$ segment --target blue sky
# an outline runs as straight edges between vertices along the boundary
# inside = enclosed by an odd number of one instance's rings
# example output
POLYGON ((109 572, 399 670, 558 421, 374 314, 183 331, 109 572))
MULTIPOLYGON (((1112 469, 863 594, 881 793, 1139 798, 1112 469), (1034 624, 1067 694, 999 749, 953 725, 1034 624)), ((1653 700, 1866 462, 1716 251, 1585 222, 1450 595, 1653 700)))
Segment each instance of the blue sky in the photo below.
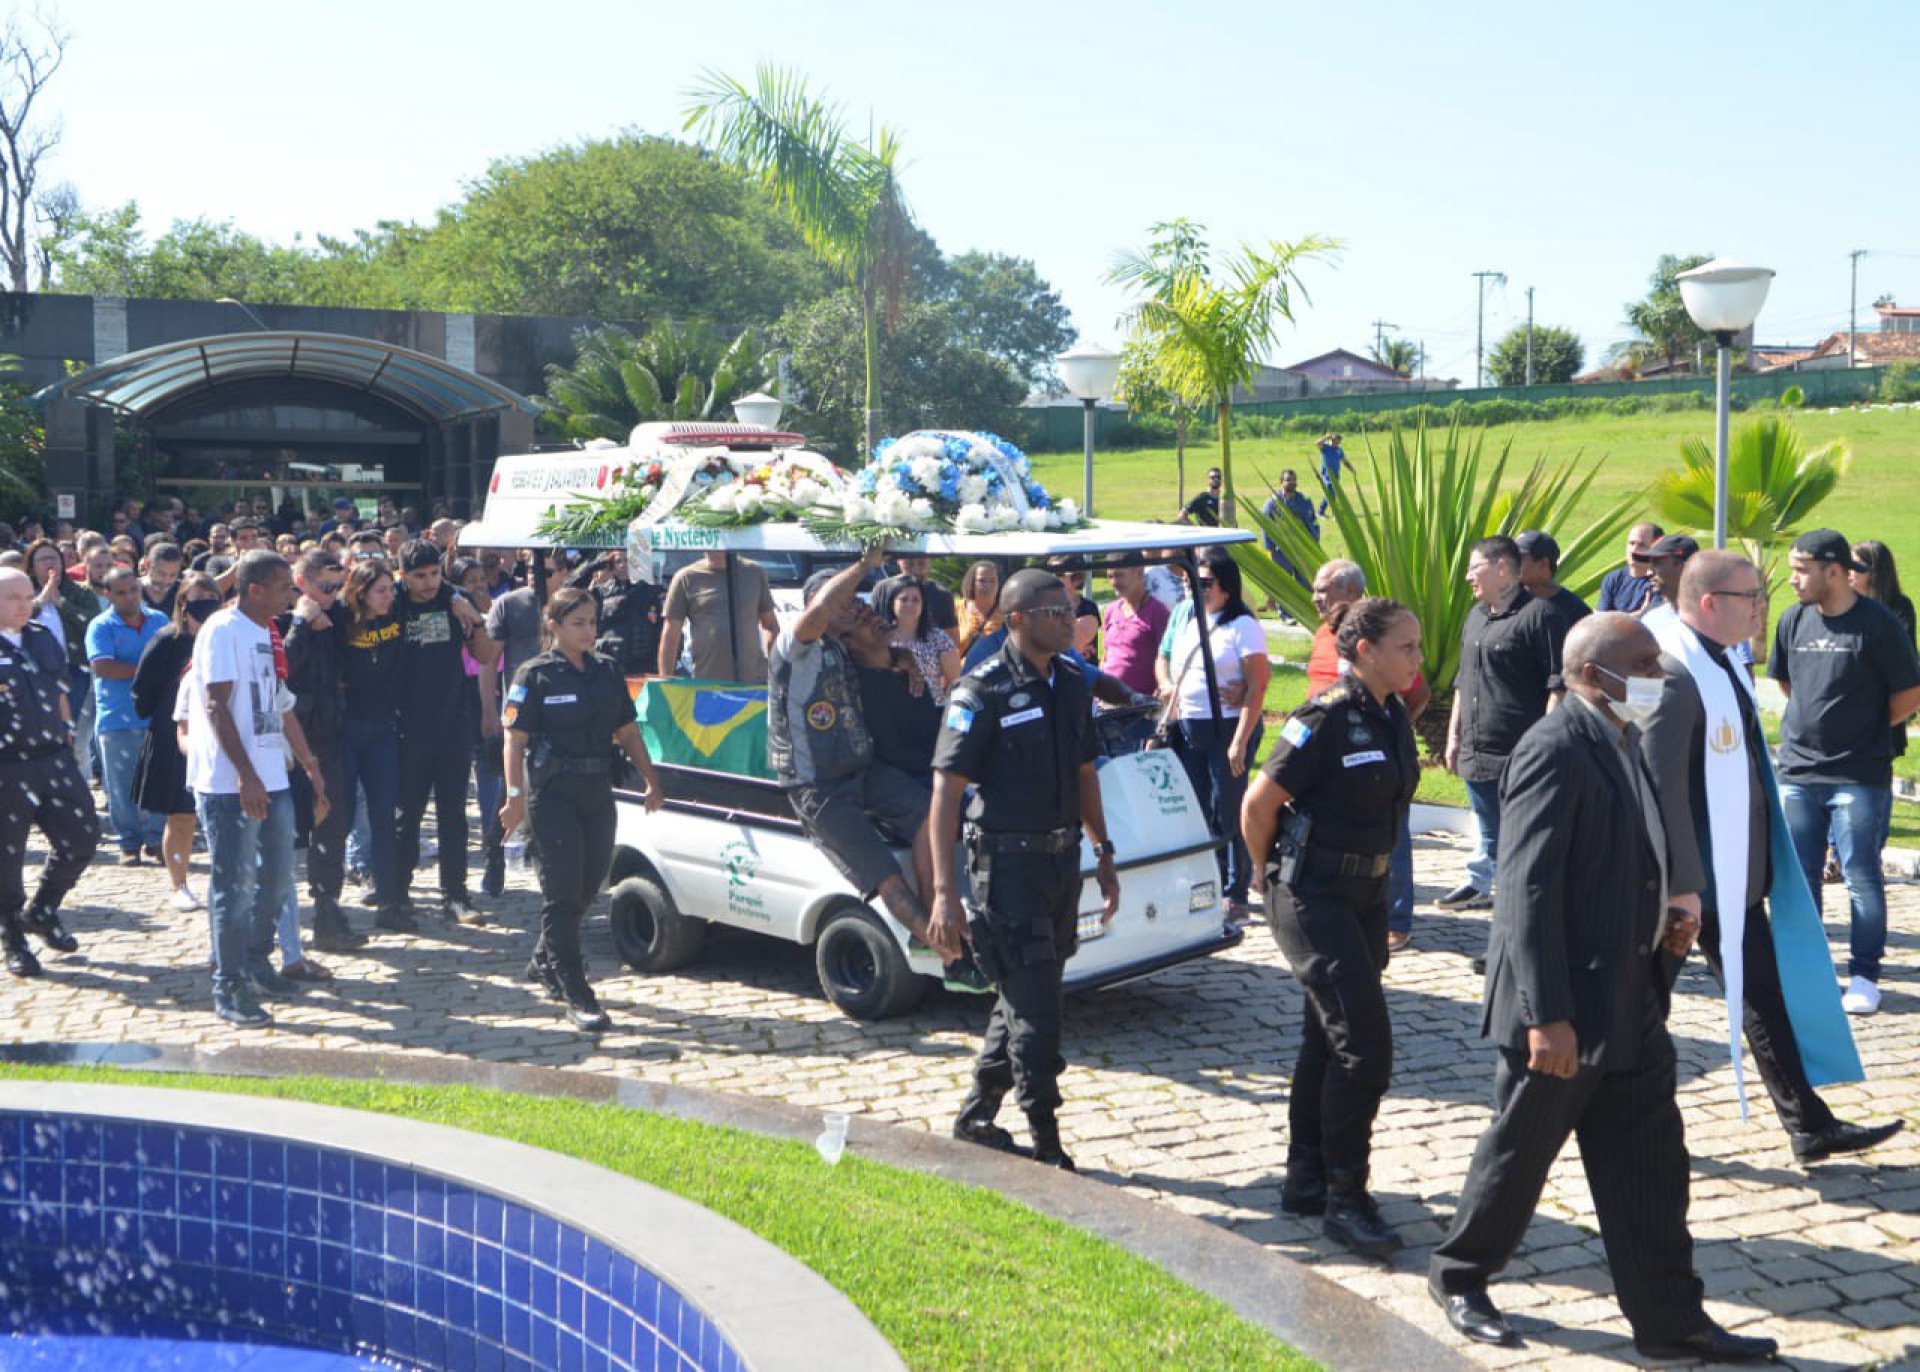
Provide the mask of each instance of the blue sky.
POLYGON ((1376 318, 1426 345, 1434 375, 1472 376, 1476 269, 1503 269, 1509 284, 1487 291, 1488 342, 1525 317, 1527 285, 1535 286, 1537 321, 1574 328, 1596 360, 1663 250, 1744 256, 1780 272, 1758 328, 1763 341, 1809 340, 1846 324, 1849 249, 1862 248, 1860 308, 1885 291, 1920 306, 1920 167, 1908 68, 1920 46, 1920 3, 1413 3, 1003 3, 625 3, 369 0, 71 0, 59 11, 74 40, 50 97, 66 136, 45 170, 98 208, 138 199, 153 230, 180 216, 224 219, 274 240, 430 215, 491 161, 627 128, 676 133, 687 87, 704 66, 744 75, 760 60, 798 67, 864 126, 870 117, 899 131, 909 158, 906 185, 917 217, 949 253, 974 247, 1027 255, 1062 293, 1084 335, 1118 345, 1124 297, 1101 280, 1116 250, 1144 243, 1150 223, 1180 215, 1206 223, 1216 244, 1328 234, 1345 242, 1337 262, 1307 270, 1311 296, 1273 361, 1370 343, 1376 318))

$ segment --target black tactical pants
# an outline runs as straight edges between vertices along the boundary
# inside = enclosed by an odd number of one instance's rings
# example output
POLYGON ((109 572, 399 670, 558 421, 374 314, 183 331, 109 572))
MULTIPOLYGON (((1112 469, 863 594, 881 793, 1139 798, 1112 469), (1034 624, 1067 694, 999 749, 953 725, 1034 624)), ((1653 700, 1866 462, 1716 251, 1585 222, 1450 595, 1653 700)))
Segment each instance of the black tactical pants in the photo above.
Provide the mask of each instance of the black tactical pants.
POLYGON ((99 827, 94 801, 69 748, 63 747, 48 755, 31 761, 0 762, 0 929, 16 930, 27 900, 22 876, 30 829, 38 827, 50 848, 32 901, 35 909, 54 914, 86 868, 98 845, 99 827))
POLYGON ((1271 931, 1307 996, 1302 1038, 1289 1093, 1290 1160, 1311 1164, 1317 1157, 1328 1168, 1365 1173, 1369 1162, 1371 1129, 1392 1073, 1392 1034, 1381 974, 1387 963, 1388 876, 1341 875, 1310 847, 1293 886, 1268 886, 1271 931))
MULTIPOLYGON (((1757 904, 1747 912, 1742 943, 1744 982, 1743 1028, 1757 1067, 1783 1126, 1791 1133, 1816 1133, 1834 1124, 1834 1115, 1808 1080, 1786 1007, 1765 906, 1757 904)), ((1721 926, 1716 910, 1704 911, 1699 943, 1716 980, 1724 986, 1724 970, 1720 954, 1721 926)))
POLYGON ((969 876, 976 905, 987 912, 999 958, 1005 969, 974 1070, 976 1094, 997 1100, 1013 1089, 1018 1106, 1029 1114, 1052 1114, 1061 1102, 1057 1079, 1065 1064, 1061 1054, 1063 964, 1077 946, 1077 913, 1082 882, 1077 842, 1061 853, 992 852, 971 857, 969 876))
POLYGON ((540 919, 540 945, 563 981, 581 974, 580 924, 599 893, 610 869, 614 845, 616 814, 608 773, 591 774, 559 774, 548 779, 530 795, 527 823, 534 839, 533 855, 543 898, 540 919))
POLYGON ((304 772, 289 767, 290 784, 295 800, 297 833, 306 836, 306 875, 316 926, 341 916, 340 899, 344 882, 346 841, 355 817, 356 798, 351 787, 343 746, 338 738, 316 741, 309 735, 309 745, 320 764, 322 778, 330 808, 324 821, 313 823, 313 786, 304 772))

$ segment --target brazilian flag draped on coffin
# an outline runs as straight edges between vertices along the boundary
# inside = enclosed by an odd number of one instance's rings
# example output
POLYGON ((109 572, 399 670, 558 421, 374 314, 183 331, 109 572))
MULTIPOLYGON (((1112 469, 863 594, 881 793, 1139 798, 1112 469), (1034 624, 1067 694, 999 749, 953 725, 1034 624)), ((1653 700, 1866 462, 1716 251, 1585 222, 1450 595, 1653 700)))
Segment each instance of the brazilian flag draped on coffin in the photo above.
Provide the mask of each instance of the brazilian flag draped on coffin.
POLYGON ((651 758, 664 764, 719 771, 763 779, 774 778, 767 764, 767 688, 733 683, 679 679, 632 679, 628 684, 635 693, 636 716, 651 758))

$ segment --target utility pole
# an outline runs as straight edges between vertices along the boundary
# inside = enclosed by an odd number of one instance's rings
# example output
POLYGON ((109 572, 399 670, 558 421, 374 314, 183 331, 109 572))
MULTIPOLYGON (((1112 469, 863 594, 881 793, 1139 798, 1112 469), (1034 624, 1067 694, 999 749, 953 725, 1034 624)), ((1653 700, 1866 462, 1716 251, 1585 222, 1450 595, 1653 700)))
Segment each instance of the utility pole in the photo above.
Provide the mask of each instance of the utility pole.
POLYGON ((1856 364, 1857 342, 1857 295, 1858 261, 1863 256, 1868 255, 1868 250, 1854 250, 1849 253, 1851 272, 1850 305, 1849 312, 1849 350, 1848 365, 1851 370, 1856 364))
POLYGON ((1483 364, 1484 346, 1484 291, 1489 277, 1504 287, 1506 280, 1504 272, 1493 270, 1482 270, 1471 273, 1477 280, 1478 299, 1476 337, 1476 367, 1475 388, 1484 387, 1485 376, 1483 364))
POLYGON ((1529 286, 1526 291, 1528 306, 1526 334, 1525 385, 1531 387, 1534 383, 1534 287, 1529 286))
POLYGON ((1389 328, 1398 328, 1397 324, 1377 319, 1371 322, 1376 331, 1376 344, 1374 352, 1376 360, 1384 361, 1384 329, 1389 328))

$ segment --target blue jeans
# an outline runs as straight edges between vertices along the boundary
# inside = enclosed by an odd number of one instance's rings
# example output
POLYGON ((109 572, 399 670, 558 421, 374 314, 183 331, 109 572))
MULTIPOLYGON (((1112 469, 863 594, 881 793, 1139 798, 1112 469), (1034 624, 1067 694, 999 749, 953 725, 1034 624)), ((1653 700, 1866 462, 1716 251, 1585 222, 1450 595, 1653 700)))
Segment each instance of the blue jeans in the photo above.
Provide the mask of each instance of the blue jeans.
POLYGON ((83 783, 92 779, 97 775, 95 743, 96 706, 91 673, 84 668, 73 668, 70 686, 69 700, 73 715, 73 745, 75 758, 80 770, 83 783))
POLYGON ((103 763, 103 783, 112 827, 122 854, 135 854, 144 846, 159 846, 166 816, 143 812, 134 799, 134 780, 141 748, 148 735, 146 727, 98 733, 96 737, 103 763))
MULTIPOLYGON (((1226 752, 1238 722, 1224 717, 1218 727, 1209 719, 1180 720, 1180 756, 1201 808, 1215 834, 1229 840, 1217 856, 1225 900, 1244 903, 1250 883, 1251 860, 1241 834, 1240 811, 1248 776, 1232 776, 1226 752)), ((1256 725, 1248 747, 1249 767, 1258 752, 1263 727, 1256 725)))
POLYGON ((1500 812, 1499 780, 1465 782, 1470 807, 1475 817, 1478 836, 1476 851, 1467 864, 1468 881, 1482 894, 1492 894, 1496 869, 1500 812))
POLYGON ((1409 814, 1403 818, 1389 869, 1388 925, 1389 931, 1408 933, 1412 931, 1415 897, 1409 814))
POLYGON ((363 872, 367 870, 371 839, 364 785, 356 785, 353 794, 354 813, 346 841, 346 866, 363 872))
POLYGON ((1825 854, 1829 838, 1835 848, 1848 894, 1851 918, 1849 975, 1877 982, 1886 945, 1887 913, 1881 847, 1890 822, 1891 785, 1781 782, 1779 791, 1792 843, 1818 909, 1821 905, 1825 854))
POLYGON ((498 816, 505 799, 505 780, 501 762, 500 744, 498 739, 490 741, 484 738, 476 747, 474 758, 474 785, 476 801, 479 810, 483 844, 488 850, 504 841, 498 816))
POLYGON ((350 796, 358 788, 366 800, 360 811, 368 824, 366 856, 378 908, 391 908, 400 904, 412 875, 399 872, 395 813, 399 787, 399 749, 397 732, 392 726, 348 719, 343 730, 343 790, 350 796))
POLYGON ((216 993, 236 991, 247 968, 266 965, 272 950, 277 920, 293 892, 295 819, 291 790, 270 792, 266 819, 256 821, 245 816, 238 794, 201 794, 196 797, 199 822, 207 838, 209 853, 208 905, 215 963, 214 986, 216 993))

